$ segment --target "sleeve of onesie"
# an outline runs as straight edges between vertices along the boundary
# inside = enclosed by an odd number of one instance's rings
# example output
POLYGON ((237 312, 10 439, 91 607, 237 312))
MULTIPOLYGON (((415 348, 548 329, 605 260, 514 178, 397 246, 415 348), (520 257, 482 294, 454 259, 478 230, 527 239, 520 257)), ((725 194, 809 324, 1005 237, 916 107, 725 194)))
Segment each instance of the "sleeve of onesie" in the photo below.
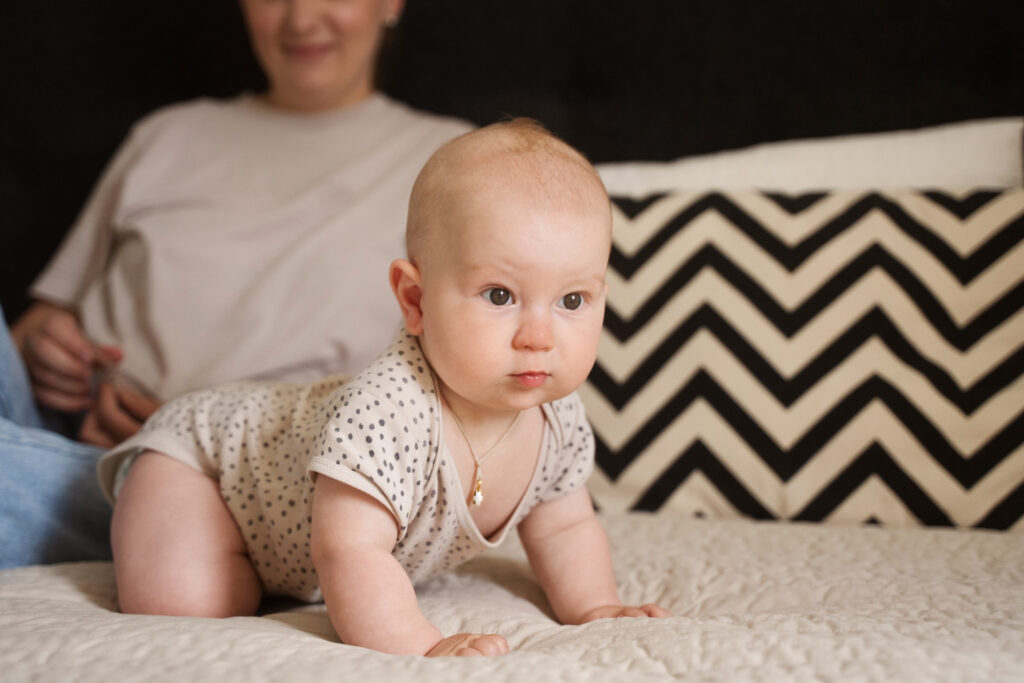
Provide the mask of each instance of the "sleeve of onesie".
POLYGON ((90 282, 98 276, 107 263, 113 240, 113 228, 121 197, 121 191, 125 177, 140 153, 137 127, 119 149, 102 174, 83 209, 41 275, 31 284, 30 293, 33 297, 60 304, 75 306, 90 282))
POLYGON ((557 433, 560 439, 559 449, 550 466, 553 472, 551 482, 541 496, 542 501, 553 500, 579 488, 585 487, 594 467, 595 451, 595 444, 593 432, 586 418, 584 407, 576 392, 550 405, 559 423, 557 433))
POLYGON ((437 446, 432 443, 436 417, 429 397, 419 391, 416 383, 371 391, 350 384, 338 391, 328 407, 330 417, 318 435, 315 453, 308 467, 308 472, 331 477, 371 496, 391 511, 399 524, 401 538, 415 514, 437 456, 437 446))

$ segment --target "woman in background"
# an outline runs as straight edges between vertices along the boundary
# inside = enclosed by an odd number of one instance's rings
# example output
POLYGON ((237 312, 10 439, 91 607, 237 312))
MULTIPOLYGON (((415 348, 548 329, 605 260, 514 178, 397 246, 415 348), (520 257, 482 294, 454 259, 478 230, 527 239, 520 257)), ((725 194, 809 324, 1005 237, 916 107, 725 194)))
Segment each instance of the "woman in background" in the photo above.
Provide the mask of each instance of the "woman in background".
POLYGON ((269 81, 268 93, 220 101, 204 99, 163 108, 137 124, 104 173, 73 229, 31 290, 35 302, 10 330, 29 375, 2 330, 0 343, 0 567, 59 561, 109 558, 109 508, 96 485, 95 462, 102 450, 128 437, 164 401, 192 389, 228 381, 261 378, 296 380, 360 369, 389 341, 398 323, 383 274, 391 260, 402 253, 408 194, 418 170, 438 145, 470 129, 468 124, 411 110, 374 90, 374 72, 384 32, 398 21, 404 0, 241 0, 255 54, 269 81), (45 430, 31 395, 45 408, 84 416, 72 439, 45 430))

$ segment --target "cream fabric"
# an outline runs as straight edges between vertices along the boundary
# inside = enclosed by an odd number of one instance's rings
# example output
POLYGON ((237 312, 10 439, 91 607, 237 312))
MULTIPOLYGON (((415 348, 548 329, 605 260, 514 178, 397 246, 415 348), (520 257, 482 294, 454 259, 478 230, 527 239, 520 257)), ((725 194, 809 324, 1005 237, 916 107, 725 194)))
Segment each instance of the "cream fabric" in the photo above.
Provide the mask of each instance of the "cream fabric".
POLYGON ((503 657, 433 659, 392 656, 338 643, 324 607, 265 604, 262 617, 220 619, 120 615, 110 563, 62 564, 0 571, 0 668, 9 681, 160 681, 261 682, 380 681, 529 683, 687 681, 830 681, 1014 682, 1024 680, 1024 546, 1015 535, 944 529, 897 529, 690 519, 666 513, 655 516, 636 514, 604 518, 622 599, 632 603, 659 601, 677 616, 666 620, 629 619, 602 620, 581 626, 561 626, 555 620, 515 538, 453 572, 419 585, 416 596, 425 615, 446 634, 483 631, 503 633, 513 650, 503 657))
POLYGON ((765 143, 747 148, 681 158, 670 162, 632 161, 601 164, 597 167, 610 194, 637 197, 680 189, 767 189, 794 192, 841 188, 850 189, 891 187, 1012 187, 1024 185, 1024 117, 1007 117, 954 123, 917 129, 765 143))
POLYGON ((96 342, 121 344, 126 355, 121 369, 127 377, 164 401, 192 389, 243 379, 271 378, 303 381, 335 372, 357 372, 387 345, 400 320, 385 275, 390 260, 404 254, 403 239, 408 195, 419 168, 441 143, 471 128, 467 123, 414 111, 379 94, 359 104, 339 111, 310 115, 283 113, 248 95, 228 101, 200 100, 162 109, 138 124, 111 163, 61 249, 32 288, 33 296, 77 307, 87 334, 96 342))

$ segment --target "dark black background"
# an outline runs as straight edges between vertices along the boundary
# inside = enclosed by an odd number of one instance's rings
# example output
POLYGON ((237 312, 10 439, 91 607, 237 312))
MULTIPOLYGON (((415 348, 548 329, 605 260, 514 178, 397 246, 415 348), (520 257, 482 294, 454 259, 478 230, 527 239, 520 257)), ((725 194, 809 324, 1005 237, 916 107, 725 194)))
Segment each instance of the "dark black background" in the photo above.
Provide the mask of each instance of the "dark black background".
MULTIPOLYGON (((862 1, 620 0, 411 0, 382 65, 381 86, 389 93, 416 106, 485 123, 507 115, 533 115, 596 161, 671 158, 774 140, 916 127, 972 118, 1024 114, 1024 3, 933 0, 866 0, 862 1)), ((135 120, 160 105, 201 95, 226 96, 263 87, 263 79, 250 54, 237 6, 232 0, 178 0, 171 2, 50 0, 6 4, 0 19, 0 202, 0 299, 10 320, 26 306, 24 290, 44 264, 75 217, 98 174, 135 120)))

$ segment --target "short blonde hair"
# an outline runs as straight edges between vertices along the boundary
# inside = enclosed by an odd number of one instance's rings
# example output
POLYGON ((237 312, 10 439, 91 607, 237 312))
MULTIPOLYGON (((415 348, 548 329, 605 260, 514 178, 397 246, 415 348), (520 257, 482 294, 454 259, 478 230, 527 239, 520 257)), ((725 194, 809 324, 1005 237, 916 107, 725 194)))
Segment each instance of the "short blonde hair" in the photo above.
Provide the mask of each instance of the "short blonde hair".
POLYGON ((417 177, 410 198, 406 235, 406 247, 409 259, 415 263, 422 258, 453 203, 467 191, 513 187, 527 192, 532 199, 554 203, 573 203, 584 206, 598 198, 608 206, 610 231, 610 204, 603 184, 596 170, 582 154, 555 136, 532 118, 517 118, 490 125, 462 135, 441 146, 429 159, 417 177))

